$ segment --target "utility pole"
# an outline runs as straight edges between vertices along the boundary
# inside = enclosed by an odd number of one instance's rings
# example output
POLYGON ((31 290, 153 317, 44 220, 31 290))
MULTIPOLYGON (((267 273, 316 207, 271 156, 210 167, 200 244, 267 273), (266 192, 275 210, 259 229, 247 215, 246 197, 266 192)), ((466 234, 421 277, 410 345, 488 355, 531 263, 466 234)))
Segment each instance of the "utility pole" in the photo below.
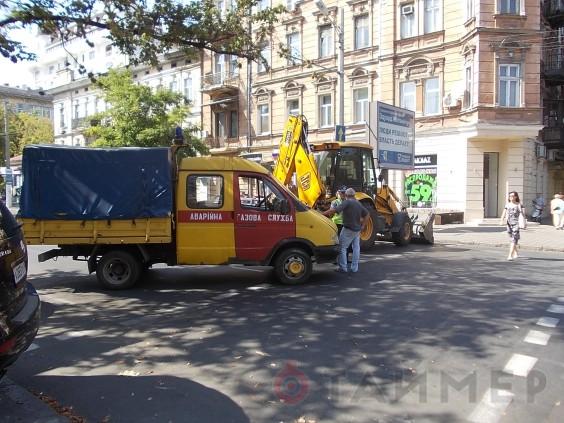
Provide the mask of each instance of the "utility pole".
POLYGON ((6 205, 8 208, 12 207, 12 191, 13 177, 11 172, 10 161, 10 142, 9 138, 8 117, 8 113, 7 100, 4 100, 4 118, 5 152, 5 183, 6 205))

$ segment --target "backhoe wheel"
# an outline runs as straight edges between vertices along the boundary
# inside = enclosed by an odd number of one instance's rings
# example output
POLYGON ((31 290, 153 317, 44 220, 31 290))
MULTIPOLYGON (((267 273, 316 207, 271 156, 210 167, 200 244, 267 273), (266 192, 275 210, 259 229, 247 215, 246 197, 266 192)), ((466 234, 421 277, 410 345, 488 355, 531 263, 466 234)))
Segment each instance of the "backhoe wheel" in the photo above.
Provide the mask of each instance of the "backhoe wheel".
POLYGON ((392 238, 393 242, 398 246, 407 246, 411 241, 412 233, 411 220, 407 217, 402 223, 398 232, 392 232, 392 238))
POLYGON ((377 237, 377 233, 376 229, 377 219, 378 214, 373 208, 365 205, 365 208, 368 210, 369 214, 364 227, 360 234, 360 247, 361 251, 367 251, 373 247, 377 237))
POLYGON ((312 271, 312 263, 311 256, 303 250, 299 248, 292 248, 282 251, 277 257, 274 264, 274 268, 277 280, 282 284, 291 285, 296 285, 304 283, 309 279, 312 271))
POLYGON ((116 251, 110 251, 104 254, 97 265, 96 273, 99 283, 107 289, 115 290, 126 289, 131 287, 137 283, 141 276, 143 267, 139 259, 132 254, 126 251, 116 251))

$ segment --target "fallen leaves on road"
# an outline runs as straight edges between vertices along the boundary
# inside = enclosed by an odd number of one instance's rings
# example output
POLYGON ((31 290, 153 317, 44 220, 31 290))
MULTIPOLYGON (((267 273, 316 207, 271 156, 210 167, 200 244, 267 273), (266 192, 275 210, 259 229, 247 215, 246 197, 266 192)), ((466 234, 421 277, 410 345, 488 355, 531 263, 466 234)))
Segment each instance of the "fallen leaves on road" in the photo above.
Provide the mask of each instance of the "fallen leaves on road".
POLYGON ((75 413, 72 406, 64 406, 55 399, 41 392, 30 391, 43 402, 53 409, 56 413, 69 419, 70 423, 85 423, 87 422, 85 418, 76 414, 75 413))

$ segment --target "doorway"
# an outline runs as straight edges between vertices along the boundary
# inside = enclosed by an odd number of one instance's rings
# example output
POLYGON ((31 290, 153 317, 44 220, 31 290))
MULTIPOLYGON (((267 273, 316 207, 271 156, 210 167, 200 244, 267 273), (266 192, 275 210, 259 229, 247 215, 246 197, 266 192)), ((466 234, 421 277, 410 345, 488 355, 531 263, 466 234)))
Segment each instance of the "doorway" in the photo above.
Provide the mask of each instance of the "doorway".
POLYGON ((484 153, 483 174, 483 193, 484 215, 485 218, 492 218, 499 217, 498 212, 498 191, 499 157, 499 153, 496 152, 492 153, 484 153))

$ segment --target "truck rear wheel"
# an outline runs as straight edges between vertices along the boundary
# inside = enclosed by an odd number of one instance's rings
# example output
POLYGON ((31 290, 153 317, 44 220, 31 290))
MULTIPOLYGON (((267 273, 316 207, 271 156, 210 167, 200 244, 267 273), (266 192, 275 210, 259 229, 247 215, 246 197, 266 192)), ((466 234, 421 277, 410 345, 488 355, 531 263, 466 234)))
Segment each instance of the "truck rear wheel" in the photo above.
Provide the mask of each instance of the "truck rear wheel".
POLYGON ((138 281, 142 272, 142 263, 132 254, 126 251, 110 251, 104 254, 97 265, 96 273, 99 283, 107 289, 117 290, 129 288, 135 285, 138 281))
POLYGON ((282 284, 291 285, 295 285, 305 283, 310 277, 312 270, 312 263, 311 256, 303 250, 299 248, 292 248, 282 251, 277 257, 274 264, 274 268, 277 280, 282 284))
POLYGON ((364 227, 360 234, 360 247, 361 251, 365 251, 370 249, 373 247, 377 237, 377 212, 371 207, 363 204, 368 211, 369 215, 364 227))
POLYGON ((411 241, 412 233, 411 222, 408 216, 401 224, 398 232, 392 232, 392 238, 393 242, 398 246, 404 246, 408 245, 411 241))

